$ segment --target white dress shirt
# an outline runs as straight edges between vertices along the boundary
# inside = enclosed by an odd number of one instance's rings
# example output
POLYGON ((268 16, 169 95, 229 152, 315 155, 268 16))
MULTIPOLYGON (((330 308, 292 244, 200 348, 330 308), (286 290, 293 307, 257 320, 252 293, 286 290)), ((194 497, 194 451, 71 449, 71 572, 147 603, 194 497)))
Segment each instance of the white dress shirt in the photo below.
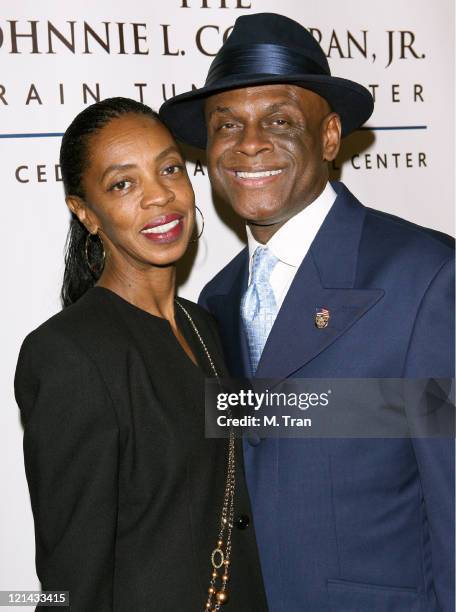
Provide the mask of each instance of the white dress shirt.
MULTIPOLYGON (((279 310, 298 269, 309 249, 315 237, 338 195, 328 181, 323 192, 309 205, 286 222, 268 241, 267 246, 279 260, 271 274, 270 283, 273 290, 278 310, 279 310)), ((249 225, 246 226, 249 254, 249 285, 252 262, 252 257, 257 247, 262 245, 254 239, 249 225)))

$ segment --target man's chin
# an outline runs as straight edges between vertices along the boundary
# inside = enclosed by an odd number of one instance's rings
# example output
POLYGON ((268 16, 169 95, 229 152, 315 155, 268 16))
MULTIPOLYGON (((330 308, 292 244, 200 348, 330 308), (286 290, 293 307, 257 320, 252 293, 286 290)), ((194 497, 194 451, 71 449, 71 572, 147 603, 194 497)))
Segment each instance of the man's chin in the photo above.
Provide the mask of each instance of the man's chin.
POLYGON ((278 205, 268 207, 264 207, 264 203, 260 203, 242 207, 235 203, 234 204, 233 208, 235 213, 239 215, 246 223, 259 226, 267 226, 274 225, 281 222, 284 216, 282 206, 278 205))
POLYGON ((244 219, 247 225, 255 227, 271 227, 277 225, 278 225, 282 222, 276 220, 266 219, 244 219))
POLYGON ((270 202, 265 204, 264 199, 256 200, 252 201, 237 194, 235 188, 229 192, 225 189, 221 190, 214 189, 214 195, 230 207, 235 215, 242 219, 246 224, 266 227, 278 224, 283 224, 283 215, 284 204, 288 200, 285 196, 283 198, 271 198, 270 202))

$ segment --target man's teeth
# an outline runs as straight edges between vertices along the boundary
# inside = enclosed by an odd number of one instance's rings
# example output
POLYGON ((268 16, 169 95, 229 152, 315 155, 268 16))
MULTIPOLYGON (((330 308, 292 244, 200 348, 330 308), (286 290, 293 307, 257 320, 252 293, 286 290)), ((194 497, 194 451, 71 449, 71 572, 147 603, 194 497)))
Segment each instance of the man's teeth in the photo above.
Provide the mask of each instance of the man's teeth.
POLYGON ((236 176, 243 179, 251 179, 262 178, 272 176, 274 176, 279 174, 283 171, 280 169, 276 170, 267 171, 251 172, 244 172, 236 171, 236 176))
POLYGON ((176 227, 180 221, 181 220, 177 219, 166 224, 146 229, 141 231, 141 233, 145 234, 149 234, 151 233, 155 234, 164 233, 169 231, 176 227))

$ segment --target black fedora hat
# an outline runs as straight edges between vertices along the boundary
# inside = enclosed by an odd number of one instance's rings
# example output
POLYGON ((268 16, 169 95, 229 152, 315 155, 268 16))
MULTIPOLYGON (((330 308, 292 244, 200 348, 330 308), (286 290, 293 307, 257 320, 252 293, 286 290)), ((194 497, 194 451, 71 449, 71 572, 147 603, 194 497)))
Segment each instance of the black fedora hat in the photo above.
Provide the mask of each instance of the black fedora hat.
POLYGON ((271 12, 240 16, 236 21, 232 32, 212 62, 204 87, 178 95, 166 101, 160 109, 160 116, 177 138, 185 143, 201 148, 206 147, 206 126, 204 116, 204 101, 209 96, 223 91, 261 84, 294 84, 313 91, 327 100, 332 110, 340 115, 343 137, 367 121, 373 110, 373 99, 369 91, 359 84, 349 80, 332 76, 324 53, 320 46, 308 31, 295 20, 271 12))

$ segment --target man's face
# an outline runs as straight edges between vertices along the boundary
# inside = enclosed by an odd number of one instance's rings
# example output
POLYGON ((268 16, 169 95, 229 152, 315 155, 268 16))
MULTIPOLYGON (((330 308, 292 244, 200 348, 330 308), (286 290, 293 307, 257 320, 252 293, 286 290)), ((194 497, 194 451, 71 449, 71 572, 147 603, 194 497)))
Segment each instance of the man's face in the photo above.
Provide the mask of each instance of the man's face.
POLYGON ((328 103, 317 94, 297 86, 276 84, 243 88, 217 94, 208 98, 205 109, 208 132, 208 165, 211 182, 215 192, 230 204, 236 213, 248 222, 267 239, 285 222, 312 202, 322 191, 328 178, 327 162, 336 157, 340 141, 340 121, 338 116, 330 111, 328 103))

